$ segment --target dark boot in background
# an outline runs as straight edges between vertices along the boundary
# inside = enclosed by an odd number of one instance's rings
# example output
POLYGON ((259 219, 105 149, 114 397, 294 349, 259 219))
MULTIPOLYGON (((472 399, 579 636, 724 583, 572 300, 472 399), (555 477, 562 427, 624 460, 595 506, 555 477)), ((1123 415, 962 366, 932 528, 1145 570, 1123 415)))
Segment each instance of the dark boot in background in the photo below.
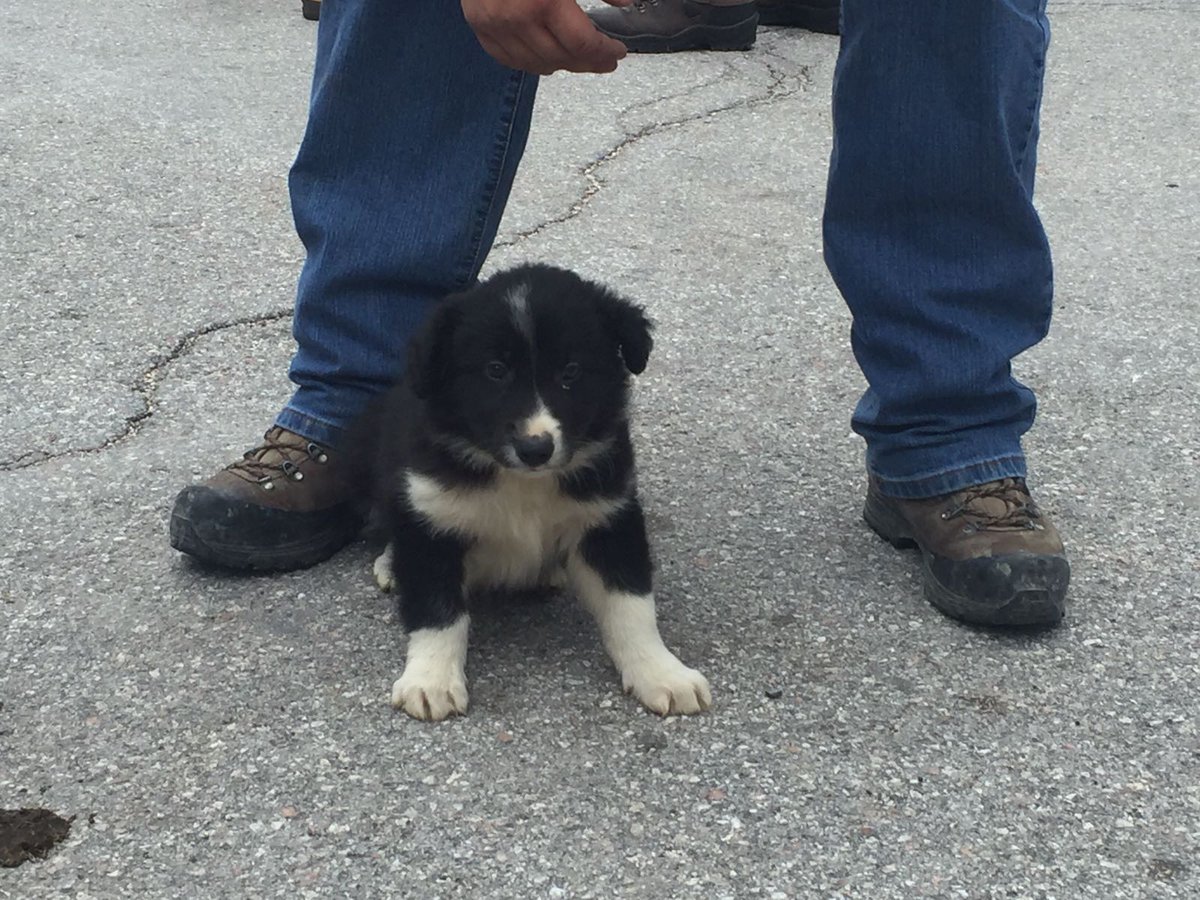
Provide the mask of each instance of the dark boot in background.
POLYGON ((666 53, 689 50, 747 50, 755 43, 758 15, 754 2, 739 2, 731 5, 697 0, 635 0, 629 7, 608 7, 589 12, 589 16, 598 29, 607 35, 622 42, 631 52, 666 53))
POLYGON ((824 34, 839 34, 840 6, 841 0, 757 0, 760 25, 797 27, 824 34))
POLYGON ((765 0, 729 3, 700 0, 635 0, 630 6, 621 8, 611 7, 590 11, 589 15, 596 27, 610 37, 622 41, 631 52, 665 53, 689 50, 746 50, 753 46, 758 25, 797 27, 820 33, 838 34, 841 0, 765 0))

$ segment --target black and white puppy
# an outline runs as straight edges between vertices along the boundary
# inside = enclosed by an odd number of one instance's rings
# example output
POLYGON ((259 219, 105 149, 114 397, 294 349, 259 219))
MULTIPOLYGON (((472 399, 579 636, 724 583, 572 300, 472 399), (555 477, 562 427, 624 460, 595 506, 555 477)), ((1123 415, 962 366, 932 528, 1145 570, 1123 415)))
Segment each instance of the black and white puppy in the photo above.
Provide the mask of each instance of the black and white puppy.
POLYGON ((569 588, 591 612, 626 690, 656 714, 695 713, 711 705, 707 679, 684 664, 663 645, 656 623, 650 553, 635 484, 634 459, 627 418, 629 374, 643 372, 652 346, 650 324, 641 309, 608 290, 567 271, 543 265, 526 265, 497 275, 438 304, 412 344, 405 379, 384 398, 372 418, 374 518, 388 541, 373 570, 381 588, 398 591, 399 613, 409 637, 406 666, 392 689, 392 704, 415 718, 436 720, 467 711, 466 659, 470 596, 488 589, 523 589, 546 585, 569 588))

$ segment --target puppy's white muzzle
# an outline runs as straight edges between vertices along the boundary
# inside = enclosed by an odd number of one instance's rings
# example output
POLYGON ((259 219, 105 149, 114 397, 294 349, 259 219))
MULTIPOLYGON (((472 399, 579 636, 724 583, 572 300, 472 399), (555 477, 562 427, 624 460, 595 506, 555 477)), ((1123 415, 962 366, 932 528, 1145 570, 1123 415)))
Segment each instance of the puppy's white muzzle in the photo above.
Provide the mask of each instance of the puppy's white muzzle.
POLYGON ((561 424, 542 404, 533 415, 515 425, 512 439, 506 450, 507 461, 512 467, 532 471, 541 471, 558 468, 565 464, 567 455, 564 443, 561 424))

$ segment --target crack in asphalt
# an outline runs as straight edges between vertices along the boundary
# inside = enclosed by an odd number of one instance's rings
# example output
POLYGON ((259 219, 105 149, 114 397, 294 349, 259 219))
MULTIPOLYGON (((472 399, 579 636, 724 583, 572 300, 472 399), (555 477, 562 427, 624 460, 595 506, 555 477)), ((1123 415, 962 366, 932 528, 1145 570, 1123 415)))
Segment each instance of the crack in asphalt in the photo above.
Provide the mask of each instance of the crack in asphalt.
MULTIPOLYGON (((623 138, 579 171, 586 183, 579 197, 563 212, 494 244, 493 250, 511 247, 579 216, 606 183, 596 174, 606 165, 646 138, 670 130, 709 120, 714 116, 777 102, 803 90, 809 82, 807 66, 789 72, 768 62, 765 66, 769 79, 764 89, 757 94, 681 117, 648 124, 626 134, 623 138)), ((0 473, 24 470, 59 459, 104 452, 132 438, 156 411, 158 386, 163 373, 175 362, 190 352, 200 339, 215 332, 241 327, 261 325, 279 321, 293 315, 290 308, 204 325, 185 334, 170 348, 158 356, 138 378, 134 391, 142 399, 143 409, 125 419, 119 432, 92 446, 75 447, 56 452, 32 450, 0 462, 0 473)), ((676 93, 628 106, 617 113, 618 124, 637 110, 697 93, 722 81, 734 68, 727 65, 721 75, 676 93)), ((781 62, 789 62, 766 48, 764 54, 781 62)))
MULTIPOLYGON (((596 174, 600 169, 646 138, 673 129, 708 120, 719 114, 770 104, 791 96, 803 90, 809 83, 807 67, 802 66, 793 72, 787 72, 766 62, 765 67, 770 79, 762 93, 674 119, 651 123, 626 134, 622 139, 577 172, 585 181, 584 189, 567 210, 494 244, 494 249, 510 248, 579 216, 604 186, 604 181, 596 174)), ((678 94, 658 98, 655 103, 686 96, 714 83, 710 81, 690 88, 678 94)), ((619 123, 633 111, 654 103, 640 103, 621 110, 616 117, 619 123)), ((765 54, 783 62, 782 58, 767 49, 765 54)))
POLYGON ((33 450, 7 460, 0 460, 0 473, 23 470, 58 459, 103 452, 124 442, 136 435, 140 428, 156 411, 158 386, 163 373, 175 362, 189 353, 200 339, 215 332, 246 326, 258 326, 284 320, 292 315, 292 308, 283 309, 204 325, 181 336, 170 348, 156 356, 150 366, 141 373, 133 390, 142 400, 143 408, 131 416, 126 417, 119 432, 92 446, 74 447, 55 452, 33 450))

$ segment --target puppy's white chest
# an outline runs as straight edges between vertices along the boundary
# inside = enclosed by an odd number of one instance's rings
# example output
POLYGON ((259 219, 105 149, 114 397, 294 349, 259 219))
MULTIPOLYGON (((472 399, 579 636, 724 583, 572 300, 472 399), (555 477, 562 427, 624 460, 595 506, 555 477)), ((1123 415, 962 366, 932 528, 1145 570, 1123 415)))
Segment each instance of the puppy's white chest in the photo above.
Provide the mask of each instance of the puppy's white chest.
POLYGON ((438 530, 455 533, 472 541, 465 561, 467 586, 495 585, 529 586, 552 578, 562 556, 577 545, 587 530, 603 523, 626 502, 623 498, 580 502, 563 494, 553 476, 531 477, 501 472, 494 482, 483 488, 445 487, 432 478, 409 472, 408 487, 411 505, 438 530))

